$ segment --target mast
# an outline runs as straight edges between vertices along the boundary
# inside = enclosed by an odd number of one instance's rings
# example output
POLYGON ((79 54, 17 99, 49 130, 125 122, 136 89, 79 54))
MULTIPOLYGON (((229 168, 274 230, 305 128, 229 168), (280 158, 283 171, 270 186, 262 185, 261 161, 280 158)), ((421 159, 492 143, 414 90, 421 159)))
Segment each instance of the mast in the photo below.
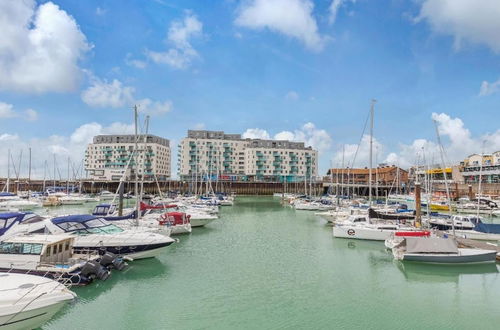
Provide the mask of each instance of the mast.
MULTIPOLYGON (((444 157, 444 149, 441 143, 440 135, 439 133, 437 121, 434 120, 435 127, 437 138, 438 144, 440 148, 440 153, 443 170, 444 176, 445 185, 448 202, 450 214, 452 209, 449 188, 447 179, 445 162, 444 157)), ((454 221, 452 221, 452 230, 454 238, 455 238, 455 228, 454 221)))
POLYGON ((369 204, 371 207, 372 203, 372 163, 373 135, 374 105, 376 101, 375 99, 372 99, 370 111, 370 140, 369 161, 369 204))
POLYGON ((7 192, 9 192, 10 186, 10 155, 10 149, 8 149, 8 159, 7 174, 6 191, 7 192))
POLYGON ((46 180, 47 164, 47 160, 45 160, 44 163, 44 172, 43 181, 43 185, 42 190, 44 194, 45 192, 46 184, 46 180))
POLYGON ((134 138, 135 144, 134 148, 135 158, 134 156, 135 173, 134 192, 136 200, 136 211, 135 218, 137 227, 139 224, 140 205, 139 194, 138 189, 139 191, 138 182, 138 112, 137 105, 135 105, 134 108, 134 126, 135 140, 134 138))
POLYGON ((477 219, 479 219, 480 205, 481 201, 482 187, 482 174, 484 158, 484 147, 485 141, 483 141, 481 159, 479 175, 479 179, 477 199, 477 219))
POLYGON ((70 171, 70 157, 68 157, 67 168, 67 179, 66 190, 68 196, 69 194, 69 187, 70 171))
MULTIPOLYGON (((149 116, 146 116, 145 127, 145 133, 143 139, 143 153, 142 172, 141 180, 140 195, 140 199, 142 202, 142 199, 144 191, 144 185, 145 171, 145 167, 147 148, 147 140, 149 124, 149 116)), ((139 213, 139 219, 141 215, 139 213)))
POLYGON ((54 192, 57 192, 55 191, 56 189, 56 160, 56 156, 54 152, 53 157, 53 184, 54 192))
POLYGON ((344 196, 344 168, 345 164, 344 163, 345 149, 345 145, 343 145, 342 152, 342 162, 341 185, 341 195, 344 196))
POLYGON ((29 147, 29 162, 28 179, 28 199, 30 199, 31 195, 30 185, 31 177, 31 160, 32 162, 31 155, 31 147, 29 147))

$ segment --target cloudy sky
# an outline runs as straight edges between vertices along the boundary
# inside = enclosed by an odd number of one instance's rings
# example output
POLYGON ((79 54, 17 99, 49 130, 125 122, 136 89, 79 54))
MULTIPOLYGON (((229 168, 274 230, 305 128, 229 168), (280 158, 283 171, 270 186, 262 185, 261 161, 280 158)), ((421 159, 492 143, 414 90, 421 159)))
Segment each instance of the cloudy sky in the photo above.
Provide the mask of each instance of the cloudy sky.
POLYGON ((355 166, 367 165, 368 139, 363 132, 371 100, 375 97, 375 144, 378 161, 407 166, 417 163, 439 159, 433 120, 437 122, 449 161, 459 160, 475 152, 500 150, 500 2, 496 0, 223 0, 216 1, 182 0, 93 1, 57 0, 52 1, 0 0, 0 176, 6 175, 7 149, 11 148, 13 161, 18 166, 22 150, 21 174, 27 172, 26 153, 32 147, 34 171, 40 177, 46 160, 51 162, 54 153, 62 173, 68 156, 76 169, 82 161, 84 148, 94 135, 102 133, 126 133, 132 131, 132 105, 139 105, 142 115, 151 115, 150 132, 170 139, 175 157, 177 144, 189 129, 222 130, 250 137, 273 138, 304 141, 320 151, 320 171, 325 172, 330 163, 338 167, 345 149, 345 162, 355 166))

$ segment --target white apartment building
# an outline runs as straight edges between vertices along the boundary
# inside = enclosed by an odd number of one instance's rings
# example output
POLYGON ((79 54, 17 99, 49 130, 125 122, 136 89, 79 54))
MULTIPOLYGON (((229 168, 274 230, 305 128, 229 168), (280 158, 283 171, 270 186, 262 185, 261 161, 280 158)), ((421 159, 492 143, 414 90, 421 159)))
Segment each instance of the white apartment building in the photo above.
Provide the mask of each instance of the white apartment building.
POLYGON ((146 144, 141 136, 139 140, 138 151, 134 154, 135 140, 135 135, 98 135, 93 138, 93 143, 88 145, 85 156, 85 167, 88 178, 94 180, 117 181, 125 174, 127 180, 134 178, 136 171, 140 176, 143 172, 145 180, 154 180, 154 175, 159 181, 171 178, 171 165, 170 144, 169 140, 153 135, 147 135, 146 144))
POLYGON ((318 168, 318 159, 317 152, 310 147, 305 147, 304 142, 294 142, 277 140, 243 139, 240 134, 226 134, 221 131, 189 130, 188 137, 183 139, 180 144, 178 157, 179 175, 180 179, 190 181, 197 177, 209 177, 227 180, 264 181, 286 181, 290 182, 301 181, 305 177, 309 178, 317 176, 318 168))

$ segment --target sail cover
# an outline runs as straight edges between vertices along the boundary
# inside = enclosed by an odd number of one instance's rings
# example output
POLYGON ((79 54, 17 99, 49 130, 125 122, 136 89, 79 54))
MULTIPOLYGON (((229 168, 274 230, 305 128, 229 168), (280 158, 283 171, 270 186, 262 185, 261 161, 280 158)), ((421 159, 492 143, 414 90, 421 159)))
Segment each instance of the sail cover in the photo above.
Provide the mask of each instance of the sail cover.
POLYGON ((500 234, 500 224, 493 224, 477 223, 475 227, 474 226, 474 230, 485 233, 489 233, 500 234))
POLYGON ((450 239, 438 238, 424 238, 408 237, 406 239, 407 247, 406 252, 411 253, 458 253, 458 248, 454 240, 450 239))

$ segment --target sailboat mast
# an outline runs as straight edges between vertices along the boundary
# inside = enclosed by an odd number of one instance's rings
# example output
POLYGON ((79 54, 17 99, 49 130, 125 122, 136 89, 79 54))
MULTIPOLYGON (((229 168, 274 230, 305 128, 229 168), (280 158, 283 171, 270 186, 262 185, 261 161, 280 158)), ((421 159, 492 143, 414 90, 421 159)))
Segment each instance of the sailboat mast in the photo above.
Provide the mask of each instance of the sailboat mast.
POLYGON ((374 105, 376 101, 374 98, 371 103, 370 114, 370 140, 369 161, 369 204, 371 207, 372 203, 372 160, 373 154, 372 156, 373 142, 373 131, 374 109, 374 105))
POLYGON ((56 156, 54 152, 53 157, 53 183, 54 193, 56 189, 56 187, 55 189, 56 185, 56 156))
POLYGON ((29 147, 29 162, 28 179, 28 189, 29 193, 28 195, 28 199, 30 199, 31 195, 30 189, 31 173, 31 161, 32 163, 31 154, 31 147, 29 147))
POLYGON ((7 174, 6 191, 7 192, 9 192, 10 186, 10 155, 10 149, 8 149, 8 157, 7 174))
MULTIPOLYGON (((141 180, 140 195, 140 199, 141 201, 143 196, 144 190, 144 185, 145 169, 145 165, 147 149, 147 140, 149 125, 149 116, 146 116, 145 128, 145 132, 143 140, 143 153, 142 172, 141 180)), ((139 219, 141 215, 139 212, 139 219)))
MULTIPOLYGON (((446 172, 446 167, 444 157, 444 149, 441 143, 441 141, 438 126, 437 121, 434 120, 435 127, 437 138, 438 144, 440 148, 440 153, 442 165, 444 176, 445 185, 447 197, 449 207, 450 215, 452 210, 450 194, 449 189, 446 172)), ((452 229, 453 235, 455 238, 455 228, 454 221, 452 221, 452 229)))
POLYGON ((134 107, 134 125, 135 135, 134 156, 135 173, 134 192, 136 200, 136 212, 135 216, 136 220, 136 224, 138 227, 139 223, 140 203, 138 189, 138 134, 138 112, 136 104, 134 107))
POLYGON ((481 201, 482 187, 482 175, 484 156, 484 147, 485 141, 483 141, 482 150, 480 167, 479 176, 478 190, 477 197, 477 219, 479 219, 480 205, 481 201))
POLYGON ((68 157, 67 168, 67 179, 66 190, 68 196, 69 194, 69 187, 70 171, 70 157, 68 157))

